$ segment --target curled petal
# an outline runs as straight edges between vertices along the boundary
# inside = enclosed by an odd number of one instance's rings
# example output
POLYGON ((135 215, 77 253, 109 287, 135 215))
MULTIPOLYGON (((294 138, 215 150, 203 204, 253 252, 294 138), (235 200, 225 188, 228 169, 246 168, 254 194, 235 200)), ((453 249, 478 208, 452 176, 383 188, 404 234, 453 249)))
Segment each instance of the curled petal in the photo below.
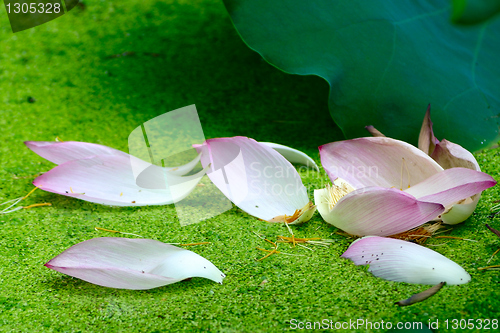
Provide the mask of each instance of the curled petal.
POLYGON ((432 127, 434 127, 430 117, 430 103, 429 105, 426 114, 424 118, 419 136, 418 144, 418 148, 428 155, 431 155, 439 141, 434 135, 432 127))
POLYGON ((339 177, 347 181, 355 188, 359 188, 368 186, 393 187, 399 188, 418 183, 443 170, 435 161, 423 152, 410 144, 397 140, 385 137, 366 137, 350 140, 330 143, 319 147, 322 164, 332 181, 339 177))
POLYGON ((319 172, 319 168, 313 159, 304 153, 296 149, 283 145, 275 143, 267 142, 258 142, 261 144, 267 145, 275 150, 285 157, 289 162, 293 163, 302 164, 315 169, 319 172))
POLYGON ((441 204, 423 202, 397 189, 391 189, 375 187, 368 187, 353 191, 343 197, 330 210, 327 196, 326 189, 314 190, 315 203, 320 214, 325 221, 350 234, 361 236, 368 235, 389 236, 406 231, 433 219, 445 210, 441 204))
POLYGON ((220 138, 207 140, 204 144, 195 148, 203 154, 201 160, 203 167, 210 166, 209 178, 226 197, 243 210, 252 215, 266 221, 283 215, 292 216, 298 210, 302 209, 309 201, 306 190, 295 168, 279 153, 270 147, 245 137, 235 137, 231 138, 220 138))
POLYGON ((358 240, 352 243, 342 257, 352 260, 357 265, 369 265, 369 271, 376 276, 387 280, 401 282, 421 284, 430 284, 435 285, 442 282, 452 285, 468 283, 471 279, 469 274, 459 265, 436 252, 422 246, 402 240, 373 236, 369 236, 358 240))
POLYGON ((437 144, 434 151, 431 156, 435 161, 445 169, 457 167, 467 168, 472 170, 481 171, 476 159, 470 152, 459 145, 446 140, 442 140, 439 144, 437 144))
POLYGON ((87 158, 97 155, 103 155, 128 156, 128 154, 110 147, 92 143, 69 141, 64 142, 36 141, 28 141, 24 142, 27 147, 40 156, 56 164, 61 164, 70 161, 87 158))
POLYGON ((185 177, 176 176, 166 172, 164 168, 150 164, 124 153, 116 155, 99 155, 88 158, 70 161, 62 164, 36 178, 33 184, 47 191, 88 201, 107 205, 126 206, 161 205, 180 201, 192 191, 207 170, 203 170, 196 174, 185 177), (132 163, 145 172, 135 178, 132 163))
POLYGON ((154 288, 177 282, 192 277, 203 277, 222 284, 225 275, 214 265, 206 259, 193 252, 154 240, 148 239, 104 238, 95 238, 75 245, 65 251, 45 264, 46 267, 97 285, 114 288, 141 290, 154 288))
POLYGON ((481 172, 463 168, 451 168, 434 175, 422 182, 405 190, 405 192, 410 194, 422 201, 440 203, 447 208, 461 200, 465 199, 495 185, 496 181, 489 175, 481 172))

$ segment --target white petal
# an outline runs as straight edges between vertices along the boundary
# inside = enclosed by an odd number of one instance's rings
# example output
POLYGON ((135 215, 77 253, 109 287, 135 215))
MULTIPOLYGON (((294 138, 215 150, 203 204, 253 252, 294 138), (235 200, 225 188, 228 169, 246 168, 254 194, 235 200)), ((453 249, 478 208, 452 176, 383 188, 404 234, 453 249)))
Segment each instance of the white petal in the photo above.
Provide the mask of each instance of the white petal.
POLYGON ((68 275, 99 285, 113 288, 141 290, 154 288, 173 283, 192 277, 202 277, 221 283, 225 276, 216 266, 206 259, 193 252, 154 240, 146 239, 106 238, 96 238, 74 245, 47 263, 47 267, 68 275))
POLYGON ((211 164, 211 171, 207 174, 213 182, 225 196, 244 211, 263 220, 270 220, 278 216, 285 215, 290 216, 305 206, 309 201, 306 190, 296 169, 280 154, 271 148, 246 137, 234 137, 232 138, 220 138, 207 140, 202 146, 196 146, 197 151, 202 153, 201 163, 205 167, 211 164))
POLYGON ((473 196, 466 199, 462 202, 456 204, 451 207, 449 211, 441 215, 441 219, 443 223, 452 225, 457 224, 463 222, 470 216, 471 216, 474 211, 481 196, 481 194, 477 194, 473 196))
POLYGON ((375 276, 392 281, 422 284, 430 284, 434 285, 443 282, 452 285, 468 283, 472 277, 460 266, 437 252, 413 243, 396 239, 373 236, 369 236, 360 239, 352 243, 342 257, 350 259, 357 265, 369 265, 368 271, 372 272, 375 276))
POLYGON ((298 164, 302 164, 307 166, 312 167, 319 171, 319 168, 313 159, 304 153, 296 149, 283 145, 275 143, 267 142, 258 142, 268 146, 272 148, 278 152, 286 158, 289 162, 298 164))

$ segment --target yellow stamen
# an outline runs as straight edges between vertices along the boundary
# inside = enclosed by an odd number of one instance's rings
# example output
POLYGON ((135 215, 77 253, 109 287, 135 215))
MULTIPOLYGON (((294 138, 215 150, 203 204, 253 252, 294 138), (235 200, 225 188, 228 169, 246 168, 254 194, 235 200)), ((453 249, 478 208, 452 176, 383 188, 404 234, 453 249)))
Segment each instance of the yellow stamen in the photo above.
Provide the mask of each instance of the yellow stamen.
POLYGON ((38 186, 36 187, 30 191, 27 195, 22 198, 21 200, 23 200, 30 196, 34 191, 41 187, 42 186, 38 186))
POLYGON ((36 207, 46 206, 50 206, 53 204, 49 203, 37 203, 39 204, 34 204, 27 206, 21 207, 24 209, 28 209, 36 207))
POLYGON ((500 268, 500 265, 491 265, 493 266, 489 266, 478 268, 478 270, 482 270, 494 268, 500 268))
POLYGON ((495 255, 499 252, 500 252, 500 248, 496 250, 487 262, 487 264, 489 264, 495 255))
POLYGON ((124 232, 117 231, 103 228, 97 227, 93 228, 97 231, 103 231, 113 233, 117 233, 121 234, 137 236, 137 237, 144 238, 141 236, 136 234, 124 232))
POLYGON ((329 205, 329 209, 332 210, 337 203, 341 198, 354 190, 351 186, 345 183, 343 183, 339 186, 334 184, 332 185, 327 184, 326 189, 326 203, 329 205))

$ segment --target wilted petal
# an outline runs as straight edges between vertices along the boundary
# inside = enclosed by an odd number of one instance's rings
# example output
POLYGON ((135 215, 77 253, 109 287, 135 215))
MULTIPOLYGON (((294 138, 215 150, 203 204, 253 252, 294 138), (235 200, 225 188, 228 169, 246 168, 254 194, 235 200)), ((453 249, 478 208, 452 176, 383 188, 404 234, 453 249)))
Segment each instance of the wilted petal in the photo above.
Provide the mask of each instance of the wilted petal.
POLYGON ((424 181, 403 191, 410 194, 422 201, 440 203, 448 208, 452 205, 460 201, 476 194, 490 187, 494 186, 496 182, 490 175, 474 170, 463 168, 452 168, 443 171, 430 177, 424 181))
POLYGON ((445 282, 452 285, 468 283, 471 279, 469 274, 460 266, 438 253, 422 246, 402 240, 373 236, 369 236, 358 240, 352 243, 342 257, 352 260, 357 265, 369 265, 368 271, 381 278, 392 281, 422 284, 437 284, 441 282, 445 282))
POLYGON ((306 189, 303 185, 299 175, 293 166, 279 153, 268 146, 245 137, 235 137, 231 138, 219 138, 207 140, 204 144, 195 148, 203 154, 201 160, 203 167, 211 165, 208 175, 210 179, 226 197, 243 210, 252 215, 264 220, 269 220, 284 215, 291 216, 298 210, 302 209, 309 201, 306 189))
POLYGON ((424 118, 419 136, 418 144, 418 148, 428 155, 431 155, 439 141, 434 135, 432 127, 434 127, 430 117, 430 103, 429 105, 426 114, 424 118))
POLYGON ((319 147, 322 164, 332 181, 339 177, 347 181, 355 188, 371 186, 406 188, 410 185, 416 184, 443 170, 435 161, 423 152, 410 144, 394 139, 383 137, 368 137, 330 143, 319 147))
POLYGON ((319 168, 313 159, 306 154, 296 149, 283 145, 275 143, 267 142, 258 142, 261 144, 267 145, 275 150, 285 157, 289 162, 298 164, 302 164, 313 168, 319 171, 319 168))
POLYGON ((472 170, 481 171, 476 159, 474 157, 470 152, 459 145, 446 140, 442 140, 439 144, 437 144, 434 151, 431 156, 435 161, 445 169, 457 167, 467 168, 472 170))
POLYGON ((36 178, 33 183, 46 191, 73 197, 87 201, 103 204, 121 206, 134 206, 170 204, 181 200, 191 192, 205 173, 205 169, 194 175, 183 177, 177 176, 166 172, 164 168, 150 164, 124 153, 115 155, 99 155, 88 158, 70 161, 62 164, 36 178), (135 178, 131 160, 134 160, 135 166, 141 165, 142 170, 146 170, 141 177, 135 178))
POLYGON ((154 240, 144 239, 109 238, 96 238, 74 245, 44 265, 65 274, 99 285, 113 288, 141 290, 154 288, 177 282, 192 277, 202 277, 221 283, 225 276, 216 266, 206 259, 193 252, 154 240))
POLYGON ((368 187, 350 192, 343 197, 330 209, 327 189, 314 190, 315 203, 320 214, 325 221, 350 234, 359 236, 370 235, 386 236, 400 233, 413 228, 433 219, 444 211, 444 207, 439 204, 420 201, 398 189, 392 189, 376 187, 368 187))

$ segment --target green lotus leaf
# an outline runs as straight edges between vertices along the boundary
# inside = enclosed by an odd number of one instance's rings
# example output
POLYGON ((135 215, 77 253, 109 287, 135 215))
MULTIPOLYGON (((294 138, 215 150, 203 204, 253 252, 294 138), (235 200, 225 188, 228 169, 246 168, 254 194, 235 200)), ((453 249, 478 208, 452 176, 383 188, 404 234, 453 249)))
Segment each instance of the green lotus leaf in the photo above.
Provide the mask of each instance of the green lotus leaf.
POLYGON ((489 19, 495 15, 500 11, 500 0, 452 0, 452 19, 454 23, 461 24, 474 24, 483 22, 489 19))
POLYGON ((327 80, 330 85, 329 105, 331 116, 348 138, 367 135, 364 126, 373 125, 388 136, 415 143, 427 105, 431 103, 434 128, 437 137, 458 143, 471 150, 481 149, 497 140, 499 132, 500 100, 500 22, 497 16, 478 25, 461 26, 452 24, 450 19, 452 8, 449 0, 372 1, 352 0, 348 1, 330 0, 305 1, 301 0, 223 0, 235 26, 245 42, 271 64, 288 73, 304 75, 315 74, 327 80))

